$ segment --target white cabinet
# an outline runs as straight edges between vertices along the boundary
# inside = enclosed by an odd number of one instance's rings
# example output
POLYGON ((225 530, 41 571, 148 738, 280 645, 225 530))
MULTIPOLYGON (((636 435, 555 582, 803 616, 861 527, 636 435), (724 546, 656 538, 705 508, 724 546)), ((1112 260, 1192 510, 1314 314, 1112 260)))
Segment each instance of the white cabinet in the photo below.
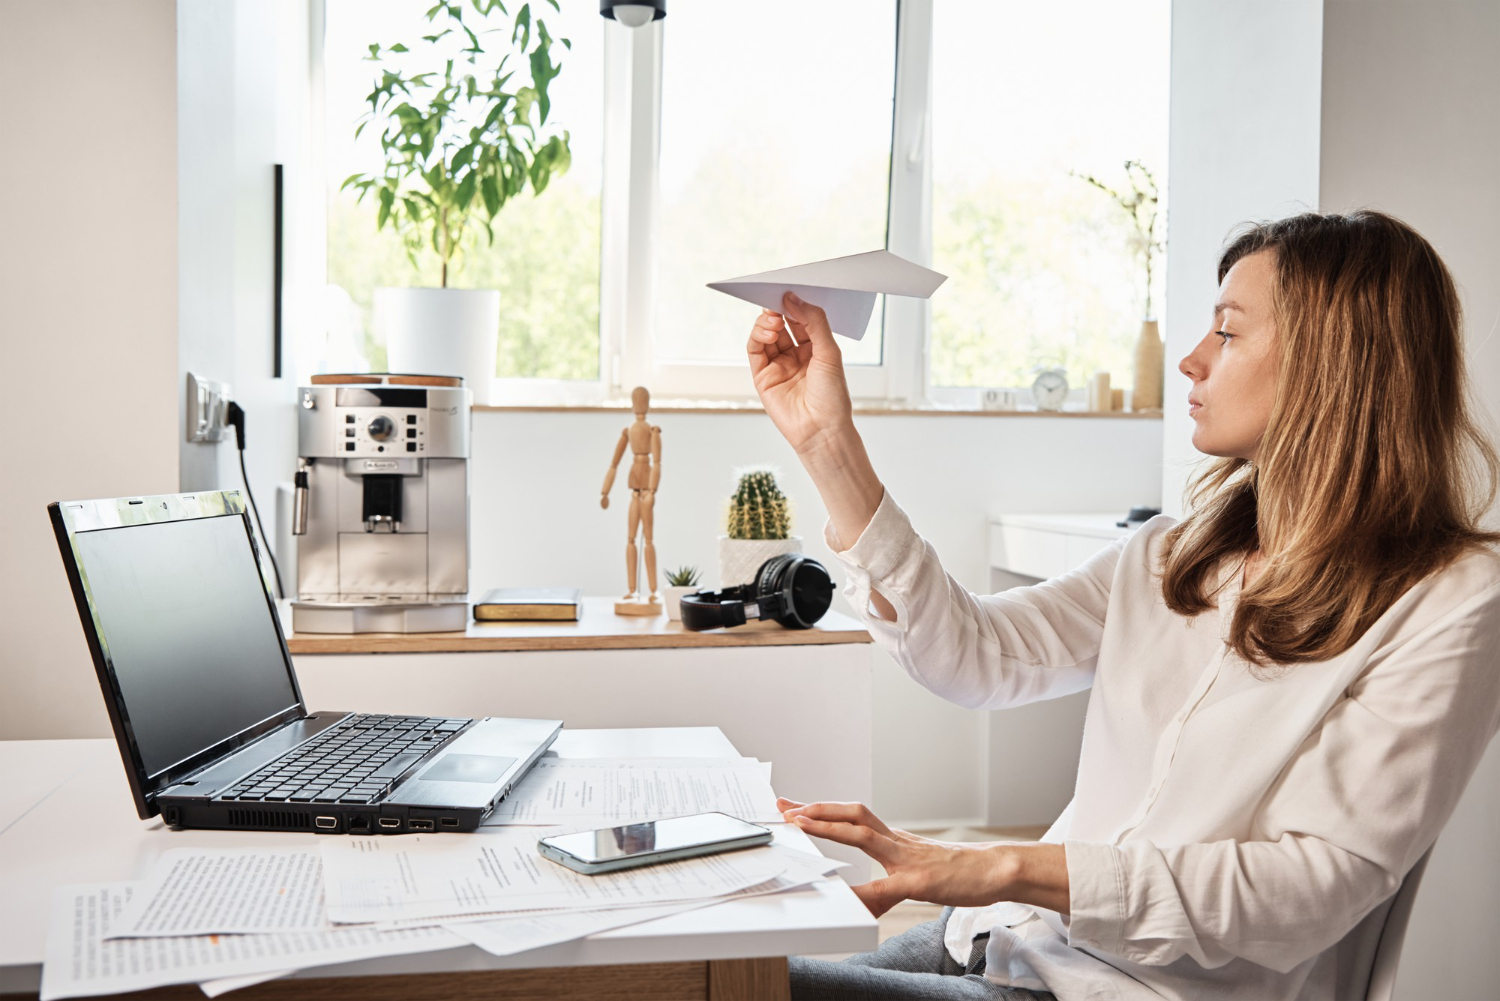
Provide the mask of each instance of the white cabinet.
MULTIPOLYGON (((987 823, 999 826, 1050 824, 1068 803, 1074 787, 1088 692, 990 713, 987 721, 988 763, 985 812, 987 823)), ((1116 526, 1121 514, 1010 514, 991 517, 989 532, 989 560, 992 591, 1056 577, 1077 567, 1097 552, 1134 530, 1116 526)))
POLYGON ((989 564, 992 570, 1033 578, 1046 579, 1068 572, 1134 529, 1118 527, 1119 514, 1081 513, 1077 514, 1009 514, 994 516, 990 521, 989 564))

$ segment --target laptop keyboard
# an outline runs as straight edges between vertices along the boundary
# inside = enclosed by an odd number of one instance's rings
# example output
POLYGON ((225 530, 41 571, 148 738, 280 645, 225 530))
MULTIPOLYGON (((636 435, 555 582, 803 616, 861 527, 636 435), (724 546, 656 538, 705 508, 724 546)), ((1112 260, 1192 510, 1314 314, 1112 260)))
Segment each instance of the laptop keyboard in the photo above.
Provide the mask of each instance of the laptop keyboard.
POLYGON ((470 723, 470 719, 360 714, 328 730, 236 783, 220 795, 220 799, 267 802, 367 804, 376 801, 389 792, 395 780, 430 751, 441 746, 470 723))

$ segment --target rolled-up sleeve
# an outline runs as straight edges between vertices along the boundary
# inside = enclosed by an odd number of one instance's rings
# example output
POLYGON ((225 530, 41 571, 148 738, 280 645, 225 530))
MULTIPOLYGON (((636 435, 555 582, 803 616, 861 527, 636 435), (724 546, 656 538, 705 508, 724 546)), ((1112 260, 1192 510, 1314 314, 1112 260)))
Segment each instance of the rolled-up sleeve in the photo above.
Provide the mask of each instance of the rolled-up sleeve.
POLYGON ((995 595, 975 596, 945 572, 932 546, 915 531, 906 515, 887 490, 865 531, 846 549, 827 523, 823 537, 847 575, 844 592, 874 637, 918 683, 946 699, 971 708, 1004 708, 1084 690, 1090 687, 1100 646, 1111 581, 1125 540, 1102 551, 1077 570, 1034 587, 1017 588, 995 595), (897 614, 894 623, 875 614, 869 605, 872 590, 887 599, 897 614))
MULTIPOLYGON (((1283 973, 1330 947, 1394 891, 1449 818, 1500 722, 1500 675, 1493 652, 1500 647, 1500 588, 1492 587, 1370 663, 1307 738, 1266 795, 1250 838, 1167 847, 1132 839, 1120 844, 1066 842, 1070 900, 1069 942, 1146 965, 1163 965, 1188 955, 1205 967, 1218 967, 1238 957, 1283 973)), ((1290 670, 1317 670, 1319 665, 1300 665, 1290 670)))

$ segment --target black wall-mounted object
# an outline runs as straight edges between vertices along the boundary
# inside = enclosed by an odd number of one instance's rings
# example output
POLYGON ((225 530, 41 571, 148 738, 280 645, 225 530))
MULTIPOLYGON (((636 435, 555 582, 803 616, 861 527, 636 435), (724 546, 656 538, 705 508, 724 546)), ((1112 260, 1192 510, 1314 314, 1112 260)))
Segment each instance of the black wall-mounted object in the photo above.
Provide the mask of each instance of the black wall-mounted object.
POLYGON ((273 191, 273 300, 272 304, 273 346, 273 378, 282 378, 282 342, 283 320, 282 309, 283 267, 284 207, 284 165, 276 163, 273 167, 274 174, 273 191))
POLYGON ((649 7, 653 9, 652 20, 660 20, 666 16, 666 0, 600 0, 600 13, 603 17, 613 20, 617 19, 614 11, 615 7, 624 5, 649 7))

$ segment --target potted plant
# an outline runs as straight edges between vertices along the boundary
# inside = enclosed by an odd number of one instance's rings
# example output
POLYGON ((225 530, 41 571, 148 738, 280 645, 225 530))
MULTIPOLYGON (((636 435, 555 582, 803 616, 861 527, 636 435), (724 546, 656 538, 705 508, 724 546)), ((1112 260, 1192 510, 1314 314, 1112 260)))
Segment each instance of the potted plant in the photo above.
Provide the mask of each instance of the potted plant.
POLYGON ((681 617, 680 601, 683 596, 696 592, 699 588, 699 570, 695 567, 684 566, 666 573, 666 585, 663 589, 663 599, 667 616, 670 621, 680 621, 681 617))
POLYGON ((729 503, 727 515, 727 533, 719 538, 720 587, 728 587, 751 582, 761 565, 773 556, 800 551, 802 538, 790 534, 791 520, 788 500, 779 488, 772 469, 743 471, 729 503))
POLYGON ((1129 160, 1123 165, 1130 188, 1128 192, 1117 190, 1090 175, 1080 174, 1075 175, 1111 197, 1130 218, 1133 231, 1131 241, 1132 251, 1141 257, 1144 265, 1144 317, 1134 356, 1134 378, 1131 407, 1137 411, 1158 411, 1162 408, 1164 347, 1152 306, 1152 286, 1155 256, 1165 251, 1165 242, 1158 237, 1159 190, 1153 174, 1140 160, 1129 160))
POLYGON ((392 226, 400 235, 414 269, 437 256, 439 287, 375 290, 375 321, 386 337, 389 371, 463 376, 480 403, 487 402, 496 371, 500 306, 499 291, 449 288, 450 272, 481 231, 492 244, 494 219, 505 203, 529 186, 537 196, 570 165, 569 133, 549 126, 549 84, 561 71, 551 52, 554 41, 541 18, 534 19, 528 2, 504 26, 493 25, 492 12, 509 15, 502 0, 442 0, 425 13, 434 30, 413 48, 403 43, 369 45, 369 58, 380 70, 355 136, 377 123, 385 162, 382 174, 353 174, 342 184, 377 202, 377 228, 392 226), (507 39, 497 61, 486 56, 480 35, 507 39), (527 69, 508 68, 513 57, 527 69))

